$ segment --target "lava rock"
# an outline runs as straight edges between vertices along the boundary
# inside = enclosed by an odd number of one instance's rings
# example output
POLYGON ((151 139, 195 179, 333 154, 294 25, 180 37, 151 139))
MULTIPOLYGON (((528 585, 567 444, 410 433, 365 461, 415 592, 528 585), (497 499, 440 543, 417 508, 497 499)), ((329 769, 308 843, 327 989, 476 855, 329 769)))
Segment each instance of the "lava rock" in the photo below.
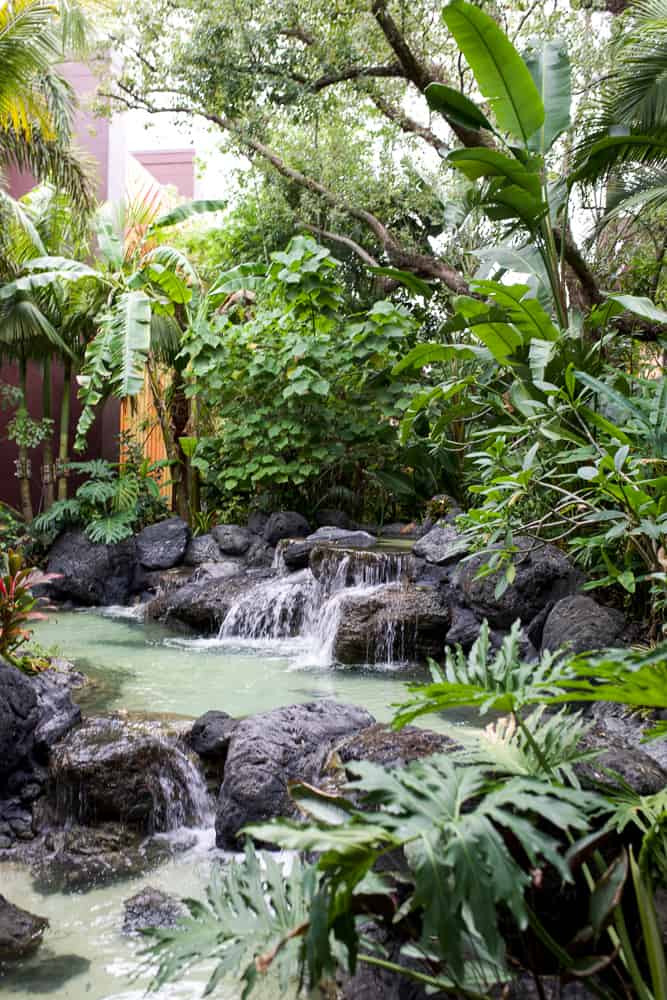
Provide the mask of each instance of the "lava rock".
POLYGON ((263 576, 255 572, 254 574, 246 573, 238 573, 220 578, 210 577, 186 585, 178 590, 159 596, 148 605, 146 611, 147 619, 161 621, 171 625, 182 625, 202 635, 217 634, 231 607, 242 594, 252 589, 263 576))
POLYGON ((55 789, 57 812, 65 820, 73 817, 85 825, 107 820, 118 821, 146 832, 164 831, 189 822, 195 818, 196 804, 193 799, 194 790, 191 786, 192 766, 168 729, 158 723, 138 722, 115 718, 88 718, 82 726, 59 743, 53 750, 49 766, 55 789))
POLYGON ((170 928, 176 926, 180 919, 188 914, 184 905, 178 899, 159 889, 151 886, 146 886, 123 903, 124 908, 123 933, 133 935, 151 928, 170 928))
POLYGON ((626 784, 639 796, 652 795, 662 791, 667 785, 667 771, 653 757, 618 734, 612 735, 606 726, 598 724, 582 738, 578 747, 582 750, 600 750, 595 758, 576 763, 573 768, 582 787, 599 791, 601 787, 617 793, 626 784))
POLYGON ((315 513, 314 519, 318 527, 334 527, 346 530, 355 530, 356 524, 344 511, 332 509, 324 509, 315 513))
POLYGON ((40 718, 40 714, 36 690, 31 680, 14 667, 0 659, 0 789, 5 784, 10 774, 28 759, 32 752, 34 741, 34 733, 40 718))
POLYGON ((470 649, 479 636, 481 625, 474 613, 468 609, 454 604, 451 608, 451 625, 445 637, 446 646, 460 645, 466 652, 470 649))
POLYGON ((357 761, 368 761, 379 764, 388 769, 404 766, 412 761, 458 748, 458 744, 446 735, 408 725, 397 731, 386 725, 377 723, 343 739, 334 748, 334 753, 338 761, 344 766, 357 761))
POLYGON ((249 823, 262 822, 275 817, 293 815, 295 808, 288 794, 288 783, 293 780, 312 781, 320 773, 333 742, 374 722, 372 716, 362 708, 326 700, 280 708, 241 721, 232 737, 219 796, 216 819, 216 840, 219 847, 233 848, 238 846, 237 838, 242 828, 249 823))
POLYGON ((9 902, 4 896, 0 895, 0 961, 15 961, 33 953, 40 946, 45 930, 50 925, 47 919, 33 914, 9 902))
POLYGON ((39 715, 39 720, 34 733, 34 752, 38 760, 46 764, 49 752, 54 745, 58 741, 81 721, 81 708, 72 701, 72 690, 85 684, 85 677, 66 661, 54 660, 50 670, 39 674, 31 679, 37 700, 39 715))
POLYGON ((367 549, 374 547, 377 543, 377 536, 363 530, 348 530, 336 527, 325 526, 318 529, 307 537, 306 541, 317 543, 325 542, 331 544, 350 548, 367 549))
POLYGON ((556 601, 575 592, 581 584, 581 574, 574 568, 562 551, 550 544, 543 544, 524 536, 519 536, 514 540, 518 550, 514 558, 516 573, 513 583, 508 586, 500 597, 496 596, 495 591, 498 580, 498 572, 476 580, 478 572, 487 563, 490 556, 489 552, 479 553, 459 565, 455 579, 462 603, 470 608, 480 619, 486 618, 493 628, 508 629, 517 618, 527 625, 550 602, 556 601))
POLYGON ((575 595, 558 600, 549 613, 544 624, 541 649, 554 651, 564 647, 571 653, 587 652, 620 645, 625 622, 624 616, 620 611, 602 606, 586 595, 575 595))
POLYGON ((366 531, 351 531, 335 527, 322 527, 302 541, 296 541, 282 540, 279 544, 281 548, 281 554, 286 568, 292 571, 308 568, 310 560, 310 553, 317 546, 342 546, 346 548, 367 549, 371 548, 377 544, 377 538, 366 531))
POLYGON ((262 539, 257 538, 253 540, 244 557, 244 562, 247 568, 267 568, 272 566, 274 557, 274 549, 262 539))
POLYGON ((207 712, 196 720, 186 738, 189 745, 193 751, 202 757, 219 759, 224 766, 231 740, 239 724, 239 720, 233 718, 223 711, 213 710, 207 712))
POLYGON ((364 594, 340 592, 332 599, 339 602, 338 624, 333 646, 333 656, 338 662, 348 664, 399 662, 424 660, 430 657, 438 658, 442 655, 446 635, 450 627, 450 612, 435 589, 411 585, 399 587, 388 585, 364 594))
POLYGON ((205 534, 200 536, 192 537, 189 542, 184 557, 184 563, 189 566, 199 566, 206 563, 215 563, 223 560, 223 556, 219 547, 215 539, 212 534, 205 534))
POLYGON ((190 539, 190 529, 186 522, 177 517, 173 517, 144 528, 136 537, 137 558, 143 567, 150 570, 169 569, 182 562, 190 539))
POLYGON ((250 530, 234 524, 220 525, 213 528, 211 533, 217 544, 220 552, 227 556, 240 556, 245 554, 253 541, 252 534, 250 530))
POLYGON ((306 538, 311 532, 310 525, 302 515, 293 511, 285 511, 271 514, 264 528, 263 538, 269 545, 274 546, 283 538, 306 538))
POLYGON ((48 574, 58 574, 58 578, 48 583, 48 593, 54 599, 87 606, 126 604, 133 589, 136 555, 134 538, 111 545, 98 544, 90 541, 83 531, 67 531, 59 536, 50 550, 47 568, 48 574))
POLYGON ((95 828, 72 825, 63 830, 51 832, 47 835, 42 856, 33 864, 32 873, 38 889, 45 892, 80 892, 137 876, 165 861, 170 855, 170 846, 165 839, 144 840, 142 835, 117 823, 105 823, 95 828))
POLYGON ((416 541, 412 550, 415 556, 423 558, 428 562, 438 565, 445 565, 459 559, 466 554, 468 547, 461 537, 458 531, 450 525, 436 526, 416 541))
POLYGON ((263 536, 266 525, 269 519, 269 515, 263 512, 255 511, 248 517, 247 528, 253 535, 263 536))

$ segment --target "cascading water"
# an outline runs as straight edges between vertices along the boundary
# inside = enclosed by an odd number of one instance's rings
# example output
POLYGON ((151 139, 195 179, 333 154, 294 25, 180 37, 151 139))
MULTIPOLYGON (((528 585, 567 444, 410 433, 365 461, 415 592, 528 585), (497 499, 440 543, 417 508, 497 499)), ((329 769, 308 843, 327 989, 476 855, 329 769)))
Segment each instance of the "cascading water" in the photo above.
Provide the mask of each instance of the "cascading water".
MULTIPOLYGON (((300 636, 306 648, 299 661, 325 666, 333 661, 334 646, 343 608, 348 600, 367 598, 387 587, 399 588, 413 570, 413 558, 410 554, 347 549, 319 545, 311 555, 311 569, 288 574, 282 560, 274 562, 274 568, 282 575, 261 582, 237 599, 228 612, 220 628, 219 639, 241 638, 262 641, 300 636)), ((396 645, 394 623, 389 620, 371 658, 378 662, 389 663, 393 661, 396 645)))

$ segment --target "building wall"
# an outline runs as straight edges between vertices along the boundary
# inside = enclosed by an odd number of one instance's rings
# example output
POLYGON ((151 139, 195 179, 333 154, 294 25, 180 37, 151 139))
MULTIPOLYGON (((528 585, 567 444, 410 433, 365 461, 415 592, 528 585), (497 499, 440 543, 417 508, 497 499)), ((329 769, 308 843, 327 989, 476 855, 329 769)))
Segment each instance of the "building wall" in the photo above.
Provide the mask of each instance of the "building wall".
POLYGON ((162 150, 132 151, 132 156, 148 170, 158 183, 175 187, 181 196, 190 199, 194 197, 195 186, 194 171, 194 163, 195 153, 193 149, 178 149, 176 150, 162 150))

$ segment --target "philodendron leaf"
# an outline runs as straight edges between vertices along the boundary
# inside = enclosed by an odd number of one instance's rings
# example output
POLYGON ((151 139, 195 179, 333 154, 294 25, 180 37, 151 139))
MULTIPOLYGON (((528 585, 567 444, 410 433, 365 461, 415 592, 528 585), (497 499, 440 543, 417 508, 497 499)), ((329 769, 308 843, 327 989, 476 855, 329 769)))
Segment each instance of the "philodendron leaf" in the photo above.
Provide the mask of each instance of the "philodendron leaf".
POLYGON ((443 18, 470 67, 482 94, 492 107, 499 128, 525 144, 544 124, 545 110, 538 90, 526 64, 502 30, 489 15, 465 0, 455 0, 443 9, 443 18))

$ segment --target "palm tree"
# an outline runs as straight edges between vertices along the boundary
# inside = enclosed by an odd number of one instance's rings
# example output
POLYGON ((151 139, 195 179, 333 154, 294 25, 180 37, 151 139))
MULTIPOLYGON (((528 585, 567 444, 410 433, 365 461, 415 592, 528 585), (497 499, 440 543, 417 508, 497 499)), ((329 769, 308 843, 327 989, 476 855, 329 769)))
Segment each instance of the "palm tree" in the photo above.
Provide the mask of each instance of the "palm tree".
POLYGON ((64 0, 57 7, 38 0, 7 0, 0 8, 0 223, 9 216, 21 221, 22 214, 3 187, 2 174, 10 166, 29 171, 39 180, 50 180, 73 200, 79 210, 89 211, 94 203, 95 187, 93 170, 71 146, 74 97, 71 87, 55 67, 72 44, 80 46, 83 36, 83 18, 79 7, 64 0))
POLYGON ((612 70, 593 109, 586 133, 579 146, 575 173, 580 182, 596 184, 601 180, 609 181, 605 223, 622 214, 645 212, 667 205, 667 0, 638 0, 627 11, 627 30, 619 37, 612 54, 612 70))

